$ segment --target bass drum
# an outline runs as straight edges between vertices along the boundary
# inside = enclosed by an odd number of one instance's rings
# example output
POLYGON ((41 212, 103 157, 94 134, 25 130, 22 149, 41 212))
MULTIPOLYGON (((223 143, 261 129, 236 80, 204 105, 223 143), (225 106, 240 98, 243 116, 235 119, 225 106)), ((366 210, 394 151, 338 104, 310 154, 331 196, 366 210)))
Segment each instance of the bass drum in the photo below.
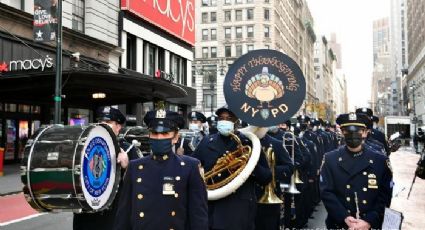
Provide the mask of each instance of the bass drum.
POLYGON ((120 167, 116 160, 120 149, 115 135, 109 126, 104 124, 93 124, 86 126, 73 126, 53 125, 40 128, 28 141, 24 150, 24 159, 21 168, 21 179, 24 185, 23 191, 27 201, 34 209, 45 212, 56 211, 95 212, 102 211, 110 206, 115 197, 120 179, 120 167))
POLYGON ((139 156, 140 157, 149 155, 151 151, 149 143, 149 131, 146 127, 140 126, 128 126, 121 129, 119 134, 118 137, 119 141, 124 140, 129 143, 132 143, 133 140, 137 140, 140 144, 140 146, 137 146, 136 149, 139 156))

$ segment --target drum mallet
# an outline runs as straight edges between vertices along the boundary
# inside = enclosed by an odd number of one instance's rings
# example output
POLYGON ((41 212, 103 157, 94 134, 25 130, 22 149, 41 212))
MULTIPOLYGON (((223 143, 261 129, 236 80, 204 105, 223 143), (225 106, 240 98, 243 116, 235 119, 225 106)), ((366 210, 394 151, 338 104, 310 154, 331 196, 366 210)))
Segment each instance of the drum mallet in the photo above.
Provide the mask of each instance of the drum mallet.
POLYGON ((129 147, 125 152, 125 154, 129 154, 128 153, 134 146, 138 147, 142 144, 140 142, 134 139, 133 141, 132 139, 132 143, 129 147))

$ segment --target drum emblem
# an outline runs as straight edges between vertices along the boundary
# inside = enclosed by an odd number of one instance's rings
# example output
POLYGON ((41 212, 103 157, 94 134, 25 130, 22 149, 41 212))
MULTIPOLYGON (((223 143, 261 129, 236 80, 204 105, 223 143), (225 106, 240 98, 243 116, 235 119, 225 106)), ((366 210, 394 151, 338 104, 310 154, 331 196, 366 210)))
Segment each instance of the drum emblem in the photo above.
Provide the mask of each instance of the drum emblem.
POLYGON ((110 151, 108 147, 107 142, 101 137, 94 137, 88 144, 84 154, 83 171, 84 184, 89 194, 94 197, 98 197, 102 195, 105 191, 107 189, 111 174, 111 158, 110 151))

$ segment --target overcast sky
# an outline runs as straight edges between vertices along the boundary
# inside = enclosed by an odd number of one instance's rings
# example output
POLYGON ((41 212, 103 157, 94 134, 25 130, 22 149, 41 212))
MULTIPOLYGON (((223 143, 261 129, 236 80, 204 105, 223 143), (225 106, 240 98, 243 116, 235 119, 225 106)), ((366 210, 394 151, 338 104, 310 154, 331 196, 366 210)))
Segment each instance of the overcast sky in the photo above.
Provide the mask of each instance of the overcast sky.
POLYGON ((349 110, 353 110, 355 106, 369 106, 368 101, 370 101, 371 89, 371 83, 373 68, 373 34, 372 29, 374 20, 389 16, 390 12, 390 0, 307 0, 311 12, 314 19, 315 30, 318 38, 324 35, 330 40, 330 33, 335 32, 337 36, 337 41, 341 44, 342 68, 346 75, 348 90, 349 110))

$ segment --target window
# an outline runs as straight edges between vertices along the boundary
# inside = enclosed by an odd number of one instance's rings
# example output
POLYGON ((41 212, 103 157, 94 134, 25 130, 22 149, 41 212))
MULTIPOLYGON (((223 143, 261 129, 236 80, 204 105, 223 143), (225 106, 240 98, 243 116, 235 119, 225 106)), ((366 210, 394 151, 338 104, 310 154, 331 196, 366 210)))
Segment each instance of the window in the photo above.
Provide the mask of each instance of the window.
POLYGON ((225 0, 225 4, 231 4, 231 0, 225 0))
POLYGON ((127 60, 126 67, 127 69, 136 70, 137 56, 136 41, 136 37, 133 35, 129 33, 127 33, 127 39, 126 54, 127 60))
POLYGON ((242 45, 236 45, 236 56, 238 57, 242 55, 242 45))
POLYGON ((217 48, 215 47, 211 47, 211 58, 216 58, 217 56, 217 48))
POLYGON ((270 13, 269 9, 264 9, 264 20, 270 20, 270 13))
POLYGON ((217 30, 215 29, 211 29, 211 40, 216 40, 217 38, 217 30))
POLYGON ((227 22, 231 21, 231 11, 229 10, 224 12, 225 14, 225 22, 227 22))
POLYGON ((208 47, 203 47, 202 50, 202 58, 208 58, 208 47))
POLYGON ((253 26, 247 26, 247 37, 250 38, 254 37, 254 33, 253 26))
POLYGON ((242 27, 236 27, 236 38, 242 38, 242 27))
POLYGON ((265 26, 264 29, 264 37, 268 38, 269 36, 270 38, 270 31, 268 30, 270 30, 269 26, 265 26))
POLYGON ((209 34, 208 29, 203 29, 202 32, 202 40, 205 40, 203 41, 208 40, 208 32, 209 34))
POLYGON ((217 0, 211 0, 210 6, 216 6, 217 4, 217 0))
POLYGON ((247 20, 253 20, 254 18, 254 9, 247 9, 247 20))
POLYGON ((202 6, 209 6, 209 0, 202 0, 202 6))
POLYGON ((242 10, 235 10, 235 15, 236 13, 235 18, 236 21, 241 21, 242 19, 242 10))
POLYGON ((211 108, 212 111, 216 106, 216 96, 215 96, 213 91, 209 90, 204 90, 203 94, 204 104, 205 108, 211 108))
POLYGON ((208 13, 207 12, 203 12, 202 15, 202 23, 208 23, 208 13))
POLYGON ((247 46, 247 50, 248 52, 254 50, 254 45, 250 44, 248 45, 247 46))
POLYGON ((210 18, 210 22, 212 23, 217 21, 216 14, 216 12, 211 12, 210 18))
POLYGON ((186 85, 187 81, 186 77, 187 77, 187 60, 173 53, 170 53, 170 74, 171 74, 173 78, 173 82, 181 84, 186 85))
POLYGON ((231 39, 231 29, 232 28, 229 27, 225 28, 225 39, 231 39))
MULTIPOLYGON (((152 44, 149 44, 148 49, 149 47, 148 54, 148 59, 149 57, 148 64, 148 74, 152 76, 154 76, 156 65, 156 46, 152 44)), ((135 68, 134 70, 136 70, 135 68)))
POLYGON ((270 49, 270 45, 265 45, 265 49, 270 49))
POLYGON ((253 0, 247 0, 247 3, 253 3, 253 0))
POLYGON ((243 1, 241 0, 235 0, 236 4, 242 4, 243 1))
POLYGON ((231 57, 231 46, 225 46, 225 57, 231 57))
POLYGON ((84 10, 85 6, 84 0, 73 0, 72 19, 72 29, 80 32, 84 32, 84 10))

